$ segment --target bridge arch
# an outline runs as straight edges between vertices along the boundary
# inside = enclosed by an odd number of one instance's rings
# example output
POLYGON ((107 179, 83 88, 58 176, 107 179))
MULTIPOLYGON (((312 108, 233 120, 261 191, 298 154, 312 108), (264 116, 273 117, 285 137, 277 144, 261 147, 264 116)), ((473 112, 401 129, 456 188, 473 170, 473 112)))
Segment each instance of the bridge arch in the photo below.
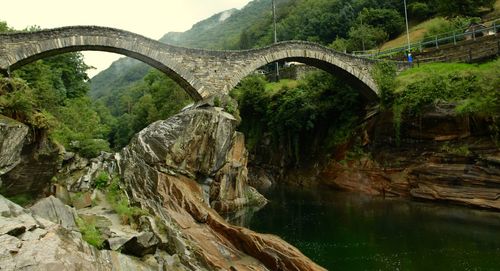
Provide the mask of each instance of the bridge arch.
POLYGON ((29 32, 0 34, 0 70, 12 71, 22 66, 43 58, 68 52, 83 51, 99 51, 117 53, 139 60, 161 71, 178 83, 195 101, 203 99, 196 87, 197 81, 192 74, 179 63, 178 56, 183 54, 184 48, 167 45, 140 35, 119 29, 91 26, 76 26, 29 32))
POLYGON ((286 41, 268 47, 242 52, 245 56, 238 56, 242 59, 245 59, 246 64, 242 68, 239 73, 235 74, 231 82, 231 87, 235 86, 245 77, 264 65, 278 61, 294 61, 303 63, 323 70, 331 74, 342 78, 357 89, 359 89, 364 97, 369 101, 377 101, 379 93, 378 88, 371 74, 375 60, 351 56, 314 43, 299 41, 286 41))
POLYGON ((73 26, 32 32, 10 33, 0 34, 0 72, 6 72, 41 58, 67 52, 88 50, 112 52, 126 55, 144 62, 162 71, 175 81, 196 101, 204 99, 217 94, 227 94, 245 77, 261 66, 280 60, 297 61, 314 66, 341 77, 361 91, 364 97, 373 103, 378 100, 378 89, 371 74, 375 61, 344 54, 314 43, 298 41, 290 41, 278 43, 264 48, 240 51, 218 51, 186 48, 169 45, 126 31, 110 28, 94 26, 73 26))

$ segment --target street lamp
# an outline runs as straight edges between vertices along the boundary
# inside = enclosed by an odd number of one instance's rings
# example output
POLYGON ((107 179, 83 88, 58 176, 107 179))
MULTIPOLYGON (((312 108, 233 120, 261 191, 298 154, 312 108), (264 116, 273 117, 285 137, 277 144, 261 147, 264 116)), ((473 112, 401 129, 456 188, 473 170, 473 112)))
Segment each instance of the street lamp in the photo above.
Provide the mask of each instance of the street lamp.
POLYGON ((408 20, 407 9, 406 0, 404 0, 405 17, 406 25, 407 42, 408 48, 408 53, 411 49, 410 40, 409 31, 408 20))
MULTIPOLYGON (((274 34, 274 43, 277 43, 277 35, 276 18, 275 1, 276 0, 272 0, 272 12, 273 16, 274 34)), ((277 61, 276 62, 276 80, 280 79, 279 78, 279 65, 277 61)))

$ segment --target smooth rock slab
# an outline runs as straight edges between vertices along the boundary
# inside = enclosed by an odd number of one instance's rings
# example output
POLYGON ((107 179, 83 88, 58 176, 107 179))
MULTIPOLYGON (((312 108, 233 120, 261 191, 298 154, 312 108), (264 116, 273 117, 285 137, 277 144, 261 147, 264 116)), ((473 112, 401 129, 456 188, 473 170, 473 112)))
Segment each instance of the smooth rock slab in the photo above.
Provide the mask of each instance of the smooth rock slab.
POLYGON ((34 204, 30 209, 35 215, 42 217, 48 220, 60 224, 64 228, 70 230, 78 230, 75 220, 77 216, 76 211, 70 207, 66 205, 60 200, 54 196, 50 196, 43 199, 34 204))

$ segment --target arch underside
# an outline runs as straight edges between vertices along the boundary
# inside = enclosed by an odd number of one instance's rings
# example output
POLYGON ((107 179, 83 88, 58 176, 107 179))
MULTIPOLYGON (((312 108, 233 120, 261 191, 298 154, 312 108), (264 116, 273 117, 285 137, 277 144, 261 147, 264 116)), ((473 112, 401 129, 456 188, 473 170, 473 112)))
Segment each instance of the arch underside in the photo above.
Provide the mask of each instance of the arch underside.
POLYGON ((307 56, 287 56, 289 57, 275 58, 270 58, 272 57, 264 58, 267 60, 262 62, 254 63, 248 67, 245 71, 245 76, 251 74, 255 70, 265 65, 279 61, 296 62, 303 63, 307 65, 312 66, 325 71, 345 81, 354 88, 360 91, 360 93, 365 100, 370 103, 377 102, 379 98, 377 92, 376 86, 374 86, 374 82, 370 82, 371 80, 367 78, 361 78, 342 68, 336 65, 325 60, 307 56))
POLYGON ((9 68, 11 72, 25 65, 44 58, 70 52, 85 51, 98 51, 116 53, 136 59, 149 65, 161 71, 182 87, 195 102, 202 99, 201 95, 198 92, 184 77, 163 63, 140 53, 121 48, 101 45, 74 45, 70 46, 66 46, 45 51, 31 55, 25 58, 21 59, 14 63, 9 68))
POLYGON ((322 60, 312 58, 302 57, 292 57, 284 60, 287 61, 294 61, 318 68, 327 72, 345 81, 350 85, 356 89, 360 91, 360 93, 366 100, 370 101, 374 101, 378 100, 378 96, 376 92, 362 80, 357 77, 349 72, 335 65, 322 60))

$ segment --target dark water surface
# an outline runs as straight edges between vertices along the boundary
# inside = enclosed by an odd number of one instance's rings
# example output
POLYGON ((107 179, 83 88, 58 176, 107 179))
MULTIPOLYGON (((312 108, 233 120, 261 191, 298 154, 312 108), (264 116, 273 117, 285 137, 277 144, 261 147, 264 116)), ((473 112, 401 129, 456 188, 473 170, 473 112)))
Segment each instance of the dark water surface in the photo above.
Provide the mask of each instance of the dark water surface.
POLYGON ((500 213, 469 209, 465 207, 408 201, 399 199, 385 199, 346 192, 330 191, 310 191, 293 188, 280 187, 270 190, 265 196, 272 201, 259 211, 239 223, 259 232, 276 234, 297 247, 306 255, 322 266, 330 270, 500 270, 500 213))

